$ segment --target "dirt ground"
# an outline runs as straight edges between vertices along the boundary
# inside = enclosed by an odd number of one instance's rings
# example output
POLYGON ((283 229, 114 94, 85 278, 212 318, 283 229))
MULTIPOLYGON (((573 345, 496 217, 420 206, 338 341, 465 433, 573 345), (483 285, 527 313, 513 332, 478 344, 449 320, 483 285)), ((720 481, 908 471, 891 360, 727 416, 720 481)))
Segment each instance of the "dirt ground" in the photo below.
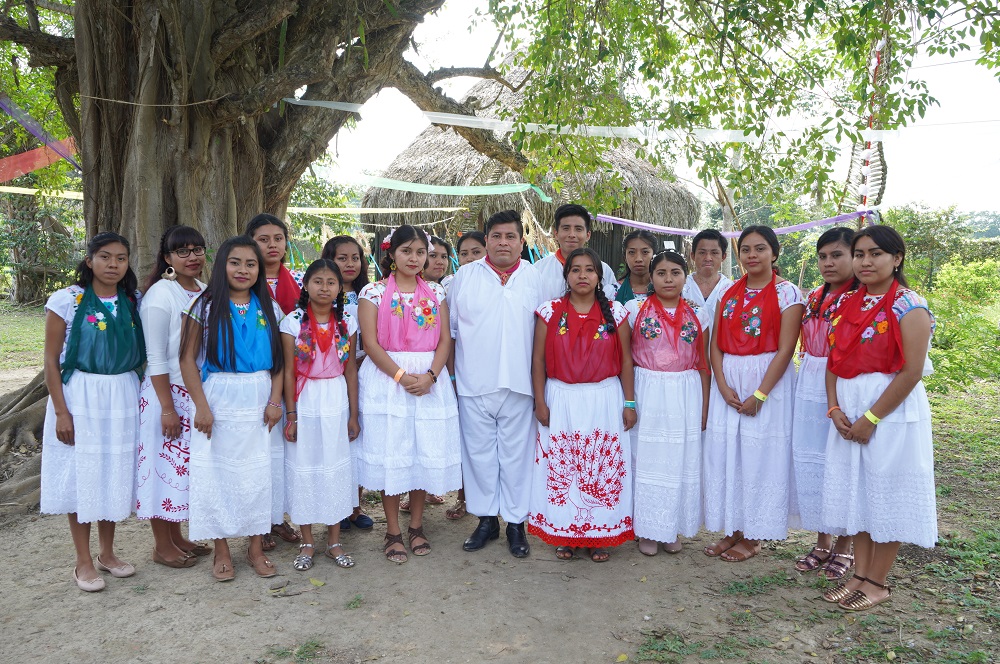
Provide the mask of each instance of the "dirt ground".
MULTIPOLYGON (((706 557, 700 550, 715 538, 704 532, 676 555, 641 556, 633 542, 612 551, 611 561, 598 565, 585 558, 557 562, 552 548, 531 537, 532 556, 520 561, 510 556, 503 538, 477 553, 465 553, 460 546, 477 522, 471 515, 456 523, 444 519, 444 506, 429 507, 425 525, 434 550, 397 567, 381 557, 384 517, 376 501, 366 509, 378 521, 373 532, 349 531, 342 539, 358 565, 345 571, 319 555, 314 569, 302 574, 291 567, 295 546, 281 542, 272 555, 281 576, 259 580, 242 559, 245 542, 232 541, 237 577, 225 585, 212 581, 210 557, 187 570, 170 569, 151 563, 152 539, 148 523, 131 519, 118 526, 118 554, 138 567, 135 577, 117 580, 106 574, 107 590, 94 594, 79 592, 71 578, 74 557, 66 518, 0 509, 0 535, 7 544, 0 584, 0 662, 186 662, 481 662, 528 662, 593 663, 631 661, 860 662, 994 662, 998 613, 969 608, 963 598, 975 595, 994 607, 999 594, 991 576, 981 588, 978 576, 948 580, 927 571, 950 560, 946 552, 905 547, 893 575, 894 599, 868 615, 846 615, 819 598, 823 585, 814 575, 799 575, 792 569, 794 558, 808 550, 809 534, 796 533, 786 542, 766 543, 763 554, 740 565, 706 557)), ((25 369, 24 383, 35 371, 25 369)))

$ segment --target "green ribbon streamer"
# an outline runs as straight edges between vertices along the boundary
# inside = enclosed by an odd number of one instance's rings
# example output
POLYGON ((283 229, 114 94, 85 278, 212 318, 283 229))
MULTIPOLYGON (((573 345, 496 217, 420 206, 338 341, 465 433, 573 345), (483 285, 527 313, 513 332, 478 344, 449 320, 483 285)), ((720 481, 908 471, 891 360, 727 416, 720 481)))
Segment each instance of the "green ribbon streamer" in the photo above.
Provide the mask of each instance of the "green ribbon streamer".
POLYGON ((455 186, 422 184, 402 181, 380 177, 363 177, 357 179, 369 186, 373 187, 414 192, 416 193, 464 196, 493 195, 516 193, 533 190, 543 202, 551 203, 552 199, 541 190, 538 186, 527 183, 485 185, 473 186, 455 186))

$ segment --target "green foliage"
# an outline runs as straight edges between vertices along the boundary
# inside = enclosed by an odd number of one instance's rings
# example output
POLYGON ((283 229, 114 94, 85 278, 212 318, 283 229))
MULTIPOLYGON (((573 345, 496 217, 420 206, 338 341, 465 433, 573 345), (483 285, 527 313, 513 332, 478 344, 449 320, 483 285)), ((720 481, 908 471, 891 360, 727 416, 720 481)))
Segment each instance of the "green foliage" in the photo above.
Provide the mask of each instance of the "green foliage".
POLYGON ((996 312, 986 309, 972 301, 940 289, 926 298, 935 317, 936 325, 929 354, 934 366, 934 373, 924 379, 925 386, 929 391, 947 392, 952 389, 967 386, 976 379, 1000 379, 1000 336, 996 312))
POLYGON ((964 241, 969 237, 972 231, 966 216, 957 213, 954 206, 943 209, 933 209, 916 203, 902 207, 885 210, 883 221, 897 230, 905 240, 906 250, 904 272, 911 286, 920 292, 935 288, 937 273, 941 267, 960 251, 964 241))
POLYGON ((997 285, 1000 281, 1000 260, 990 259, 985 261, 965 262, 953 260, 942 266, 937 276, 937 287, 935 292, 946 293, 964 300, 971 306, 981 306, 995 304, 1000 298, 1000 293, 997 289, 997 285))
POLYGON ((732 581, 723 589, 723 593, 729 595, 751 596, 768 593, 772 588, 794 584, 794 581, 790 580, 785 573, 778 572, 770 575, 760 576, 752 576, 748 581, 732 581))
POLYGON ((1000 237, 1000 211, 978 211, 973 212, 968 215, 970 225, 973 229, 973 237, 978 238, 995 238, 1000 237))
MULTIPOLYGON (((916 0, 903 7, 874 3, 775 0, 698 3, 681 0, 560 0, 490 0, 488 18, 499 27, 516 65, 532 71, 517 118, 556 124, 560 131, 547 134, 515 133, 514 140, 534 160, 528 178, 537 180, 554 173, 606 168, 592 138, 567 134, 563 130, 584 125, 647 125, 649 156, 663 164, 682 159, 696 166, 705 185, 720 177, 741 196, 760 191, 760 184, 797 180, 797 191, 821 200, 834 200, 840 187, 831 174, 842 138, 857 143, 872 111, 875 127, 896 128, 921 117, 936 101, 910 68, 917 53, 941 53, 953 56, 971 50, 970 37, 978 35, 980 64, 997 67, 1000 29, 995 2, 916 0), (701 139, 697 128, 745 129, 756 140, 738 145, 701 139), (885 37, 887 42, 873 101, 870 72, 876 43, 885 37), (783 131, 785 126, 807 122, 807 129, 783 131)), ((609 194, 586 191, 593 199, 609 194)))
POLYGON ((41 365, 43 357, 45 313, 43 307, 15 307, 0 302, 0 319, 4 320, 0 328, 0 371, 41 365))
MULTIPOLYGON (((299 243, 305 243, 317 253, 321 252, 323 245, 330 237, 349 232, 354 223, 352 217, 346 214, 289 213, 287 217, 293 240, 299 243)), ((290 197, 289 207, 332 208, 348 207, 361 196, 351 189, 342 188, 327 179, 320 177, 311 169, 300 178, 290 197)), ((317 166, 326 166, 330 164, 328 157, 317 161, 317 166)))

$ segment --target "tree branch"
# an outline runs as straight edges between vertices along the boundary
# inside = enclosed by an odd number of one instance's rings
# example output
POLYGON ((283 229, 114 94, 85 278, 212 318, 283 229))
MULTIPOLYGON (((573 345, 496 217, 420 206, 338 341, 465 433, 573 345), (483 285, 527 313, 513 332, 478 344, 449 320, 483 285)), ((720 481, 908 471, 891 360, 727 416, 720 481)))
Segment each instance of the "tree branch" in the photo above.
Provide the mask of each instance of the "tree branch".
MULTIPOLYGON (((472 114, 471 110, 463 104, 449 97, 433 87, 432 83, 411 63, 401 57, 393 72, 393 79, 387 83, 410 98, 421 110, 459 114, 472 114)), ((516 172, 523 172, 528 165, 528 159, 507 142, 497 139, 492 131, 462 127, 452 127, 456 132, 468 141, 473 148, 516 172)))
POLYGON ((452 67, 442 68, 428 73, 424 77, 428 83, 432 85, 442 80, 463 76, 494 80, 499 82, 506 87, 514 91, 514 87, 497 71, 490 66, 483 67, 452 67))
POLYGON ((263 33, 275 27, 283 20, 294 13, 298 8, 298 0, 279 0, 271 2, 262 2, 253 6, 249 11, 236 14, 221 27, 213 37, 211 52, 215 64, 221 64, 241 46, 263 33))
POLYGON ((63 5, 45 0, 34 0, 34 4, 39 8, 49 11, 66 15, 71 16, 73 15, 73 9, 71 6, 63 5))
POLYGON ((13 42, 26 47, 30 54, 29 65, 33 67, 40 66, 57 66, 70 64, 75 58, 74 40, 70 38, 60 37, 30 30, 21 27, 10 17, 0 16, 0 40, 13 42))

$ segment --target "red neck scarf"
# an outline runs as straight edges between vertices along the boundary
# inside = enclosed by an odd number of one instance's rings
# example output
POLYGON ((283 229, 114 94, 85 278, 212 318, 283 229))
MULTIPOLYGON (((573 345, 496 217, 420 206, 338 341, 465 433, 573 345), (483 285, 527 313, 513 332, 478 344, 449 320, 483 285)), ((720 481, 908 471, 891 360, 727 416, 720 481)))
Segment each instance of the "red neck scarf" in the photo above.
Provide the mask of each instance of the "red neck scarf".
POLYGON ((776 276, 772 275, 771 281, 751 299, 746 301, 748 275, 745 275, 730 287, 720 301, 722 309, 718 332, 718 345, 722 352, 737 355, 754 355, 777 351, 781 324, 781 314, 776 291, 776 276))
POLYGON ((867 295, 867 287, 863 286, 844 300, 836 311, 831 322, 829 370, 840 378, 852 378, 864 373, 895 373, 902 368, 904 361, 900 328, 892 307, 895 301, 899 283, 895 279, 888 291, 877 304, 867 311, 861 309, 867 295))
MULTIPOLYGON (((311 302, 307 306, 310 328, 314 342, 318 348, 322 353, 326 353, 330 350, 333 340, 334 325, 329 325, 327 329, 323 330, 315 317, 311 302)), ((331 311, 331 317, 329 322, 334 323, 331 311)))
POLYGON ((680 343, 682 334, 686 325, 691 329, 695 329, 695 337, 693 343, 696 354, 696 368, 700 371, 708 371, 701 326, 697 316, 693 309, 682 297, 678 299, 678 304, 673 315, 669 314, 663 306, 657 295, 654 293, 649 295, 639 308, 637 316, 637 326, 645 317, 647 312, 651 309, 657 317, 671 333, 671 338, 675 348, 680 343))
POLYGON ((560 248, 555 253, 557 260, 559 261, 561 265, 565 265, 565 258, 562 253, 560 248))
POLYGON ((493 264, 488 255, 485 258, 486 264, 499 276, 502 286, 505 286, 511 276, 518 268, 521 262, 519 258, 516 261, 511 267, 505 270, 502 270, 493 264))
POLYGON ((818 288, 808 300, 805 311, 803 314, 803 321, 813 318, 824 319, 831 308, 855 283, 852 278, 835 291, 828 291, 826 296, 822 301, 818 301, 823 291, 822 287, 818 288))
POLYGON ((301 291, 290 271, 282 264, 279 268, 276 287, 273 293, 273 298, 285 314, 289 314, 294 310, 301 291))
POLYGON ((553 302, 553 314, 548 321, 545 348, 546 373, 548 377, 568 383, 590 383, 597 382, 621 374, 622 350, 616 328, 607 325, 599 304, 596 300, 586 316, 579 315, 572 306, 567 295, 553 302))

